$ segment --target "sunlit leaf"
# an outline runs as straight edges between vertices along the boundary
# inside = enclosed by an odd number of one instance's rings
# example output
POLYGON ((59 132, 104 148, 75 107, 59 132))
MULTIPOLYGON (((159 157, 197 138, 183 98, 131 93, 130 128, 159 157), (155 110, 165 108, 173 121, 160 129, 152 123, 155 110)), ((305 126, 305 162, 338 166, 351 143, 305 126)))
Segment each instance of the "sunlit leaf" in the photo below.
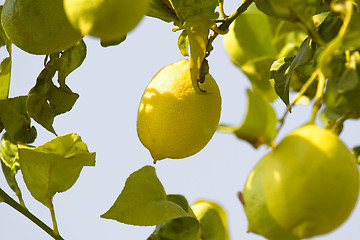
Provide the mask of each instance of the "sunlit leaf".
POLYGON ((256 148, 263 144, 271 145, 272 144, 276 134, 276 127, 277 119, 276 114, 274 110, 271 105, 260 96, 255 94, 249 90, 247 90, 248 98, 248 108, 247 113, 245 119, 240 127, 232 127, 220 125, 218 129, 224 131, 228 132, 232 132, 239 138, 247 141, 251 144, 256 148))
POLYGON ((197 93, 202 93, 198 86, 198 82, 200 78, 201 71, 200 70, 207 51, 208 36, 211 26, 215 23, 207 17, 203 16, 195 16, 187 19, 185 23, 185 30, 190 42, 190 66, 191 78, 194 88, 197 93))
MULTIPOLYGON (((1 23, 1 19, 0 22, 0 47, 5 46, 8 53, 8 57, 2 58, 0 60, 1 61, 0 66, 0 99, 6 99, 8 96, 10 84, 11 70, 11 65, 12 61, 11 54, 11 43, 9 39, 7 37, 3 29, 1 23)), ((0 6, 0 18, 1 16, 1 12, 2 6, 0 6)))
POLYGON ((3 60, 0 64, 0 99, 6 99, 8 96, 10 84, 11 68, 11 57, 8 57, 4 59, 3 60))
POLYGON ((173 202, 168 200, 164 189, 155 172, 155 168, 151 166, 146 166, 131 174, 128 178, 122 191, 111 208, 100 217, 116 220, 123 223, 135 225, 150 226, 159 224, 175 218, 186 217, 191 216, 183 210, 181 206, 173 202))
POLYGON ((36 129, 30 126, 31 121, 27 113, 26 105, 26 101, 27 97, 25 96, 18 97, 0 100, 0 119, 3 126, 13 142, 15 143, 19 142, 24 143, 30 143, 34 141, 36 137, 36 129))
POLYGON ((16 174, 17 170, 21 167, 19 165, 18 148, 17 144, 12 143, 9 134, 5 132, 2 137, 1 139, 0 150, 0 157, 3 163, 8 167, 16 174))
POLYGON ((57 137, 46 143, 35 148, 24 146, 19 146, 19 158, 22 174, 27 187, 34 198, 48 207, 50 207, 53 196, 57 193, 66 191, 75 183, 79 176, 81 171, 84 166, 95 166, 95 153, 90 153, 88 150, 86 145, 76 133, 69 134, 57 137))
POLYGON ((189 46, 189 38, 185 30, 184 31, 183 30, 179 36, 178 41, 178 46, 180 51, 183 56, 189 56, 188 50, 189 46))

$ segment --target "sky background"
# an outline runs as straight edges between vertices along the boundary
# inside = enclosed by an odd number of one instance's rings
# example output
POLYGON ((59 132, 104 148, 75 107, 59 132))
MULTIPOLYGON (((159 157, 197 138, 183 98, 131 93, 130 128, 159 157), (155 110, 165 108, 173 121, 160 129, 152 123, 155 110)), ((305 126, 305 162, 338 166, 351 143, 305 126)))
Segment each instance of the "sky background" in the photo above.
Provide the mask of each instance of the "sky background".
MULTIPOLYGON (((196 155, 180 160, 165 159, 154 165, 148 151, 139 141, 136 131, 137 110, 142 93, 154 74, 163 67, 182 58, 177 46, 178 32, 172 33, 173 25, 146 16, 141 22, 128 36, 127 40, 118 46, 106 48, 100 46, 98 39, 85 36, 88 52, 84 63, 67 78, 67 83, 72 90, 81 95, 71 111, 55 118, 54 127, 58 135, 77 132, 87 144, 90 151, 97 153, 96 167, 85 167, 75 185, 70 190, 54 196, 54 203, 59 230, 64 239, 86 239, 90 240, 105 239, 124 239, 145 240, 155 227, 136 227, 99 217, 110 208, 123 188, 126 178, 133 172, 146 165, 154 166, 158 176, 168 194, 183 194, 191 204, 200 199, 205 199, 217 202, 227 211, 230 236, 232 240, 259 240, 264 238, 247 232, 247 222, 245 214, 236 194, 243 189, 247 177, 256 163, 269 149, 265 147, 255 149, 248 143, 235 138, 232 134, 217 132, 207 146, 196 155)), ((213 44, 215 48, 209 57, 210 73, 217 80, 222 96, 222 105, 221 124, 240 125, 246 113, 247 107, 246 89, 251 87, 243 74, 231 62, 224 49, 222 39, 218 37, 213 44)), ((37 77, 43 67, 44 56, 40 56, 28 54, 14 47, 10 97, 25 95, 34 86, 37 77)), ((0 239, 12 240, 25 239, 47 240, 52 238, 26 218, 5 204, 0 204, 0 239)), ((337 239, 360 240, 360 208, 358 204, 348 221, 333 233, 313 239, 333 240, 337 239)), ((276 141, 277 142, 286 134, 302 125, 310 118, 311 106, 296 106, 288 117, 276 141)), ((45 206, 33 199, 23 183, 21 171, 17 177, 26 204, 29 210, 50 226, 52 226, 50 212, 45 206)), ((347 121, 341 137, 349 148, 360 144, 360 124, 356 121, 347 121)), ((39 136, 34 144, 39 145, 56 137, 34 122, 39 136)), ((225 10, 228 15, 235 10, 240 1, 225 1, 225 10)), ((15 196, 6 183, 4 177, 0 175, 0 187, 13 197, 15 196)), ((279 117, 285 112, 285 106, 278 101, 273 104, 279 117)), ((0 51, 0 59, 4 58, 6 54, 3 47, 0 51)))

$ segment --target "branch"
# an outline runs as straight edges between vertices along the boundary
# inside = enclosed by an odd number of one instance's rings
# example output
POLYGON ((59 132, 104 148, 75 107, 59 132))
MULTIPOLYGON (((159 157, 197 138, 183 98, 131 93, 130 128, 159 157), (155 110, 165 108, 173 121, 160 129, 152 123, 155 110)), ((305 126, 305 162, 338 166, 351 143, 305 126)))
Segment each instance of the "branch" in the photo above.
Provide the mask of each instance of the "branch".
POLYGON ((18 203, 14 200, 0 188, 0 199, 1 199, 7 204, 16 210, 21 213, 46 232, 47 233, 55 239, 58 240, 64 240, 61 236, 54 233, 54 231, 39 219, 25 208, 18 203))

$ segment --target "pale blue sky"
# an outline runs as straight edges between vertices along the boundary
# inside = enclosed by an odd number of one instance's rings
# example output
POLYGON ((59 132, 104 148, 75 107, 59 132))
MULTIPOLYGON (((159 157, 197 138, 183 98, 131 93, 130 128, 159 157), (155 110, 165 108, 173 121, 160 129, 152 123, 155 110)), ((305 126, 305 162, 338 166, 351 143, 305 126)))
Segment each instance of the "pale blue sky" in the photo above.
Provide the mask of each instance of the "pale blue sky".
MULTIPOLYGON (((177 47, 178 33, 171 32, 172 25, 153 18, 145 17, 137 28, 131 32, 125 42, 116 47, 102 48, 97 39, 86 37, 85 41, 88 47, 88 55, 83 65, 68 77, 67 82, 71 89, 81 95, 72 111, 55 118, 54 127, 59 135, 77 132, 88 145, 90 151, 97 151, 96 166, 84 168, 76 184, 66 192, 55 196, 54 200, 55 210, 60 232, 63 237, 70 240, 124 239, 145 240, 155 227, 137 227, 123 224, 112 220, 102 219, 99 216, 109 209, 122 189, 129 174, 145 165, 155 166, 159 178, 163 184, 167 193, 182 194, 192 203, 199 199, 206 199, 218 202, 227 210, 230 235, 232 240, 262 240, 262 237, 246 233, 247 221, 242 207, 236 196, 237 191, 242 190, 248 175, 256 163, 269 149, 262 147, 258 150, 229 134, 217 132, 207 146, 199 153, 189 158, 178 160, 165 159, 154 165, 150 155, 137 138, 136 129, 136 117, 139 101, 146 86, 156 72, 166 65, 176 62, 182 57, 177 47)), ((210 72, 218 83, 223 98, 221 122, 234 125, 240 124, 246 112, 246 88, 250 86, 241 73, 230 61, 224 49, 221 36, 214 43, 215 49, 209 58, 210 72)), ((14 46, 13 51, 13 70, 10 96, 26 95, 29 89, 35 84, 36 78, 43 66, 43 57, 25 53, 14 46)), ((25 239, 47 240, 52 238, 27 219, 6 205, 0 203, 0 239, 12 240, 25 239)), ((358 205, 351 217, 341 228, 330 234, 314 239, 333 240, 343 239, 350 240, 360 240, 360 209, 358 205)), ((51 226, 50 214, 47 208, 33 199, 27 190, 19 173, 17 177, 23 192, 25 202, 30 211, 51 226)), ((280 137, 304 123, 310 117, 311 107, 298 106, 294 108, 281 132, 280 137)), ((346 124, 342 137, 348 146, 360 145, 360 122, 352 121, 346 124)), ((39 145, 55 137, 37 124, 38 138, 35 143, 39 145)), ((232 12, 240 1, 228 1, 224 2, 227 13, 232 12)), ((3 176, 0 176, 0 187, 14 197, 3 176)), ((282 103, 275 102, 276 110, 281 115, 285 109, 282 103)), ((1 48, 0 57, 4 57, 5 52, 1 48)))

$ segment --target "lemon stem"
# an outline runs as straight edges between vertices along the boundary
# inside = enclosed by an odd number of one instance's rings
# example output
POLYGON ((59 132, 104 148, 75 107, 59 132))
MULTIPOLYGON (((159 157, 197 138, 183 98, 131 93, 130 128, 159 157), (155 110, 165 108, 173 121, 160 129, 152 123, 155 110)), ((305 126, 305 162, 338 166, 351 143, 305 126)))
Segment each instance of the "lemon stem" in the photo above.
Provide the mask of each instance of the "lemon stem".
POLYGON ((30 212, 24 207, 18 203, 7 194, 0 188, 0 199, 7 204, 22 214, 38 226, 51 236, 53 239, 60 240, 64 240, 61 236, 57 234, 49 227, 34 215, 30 212))

